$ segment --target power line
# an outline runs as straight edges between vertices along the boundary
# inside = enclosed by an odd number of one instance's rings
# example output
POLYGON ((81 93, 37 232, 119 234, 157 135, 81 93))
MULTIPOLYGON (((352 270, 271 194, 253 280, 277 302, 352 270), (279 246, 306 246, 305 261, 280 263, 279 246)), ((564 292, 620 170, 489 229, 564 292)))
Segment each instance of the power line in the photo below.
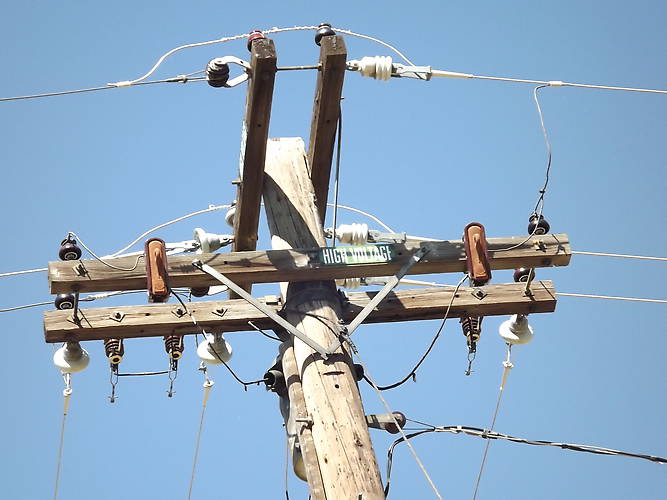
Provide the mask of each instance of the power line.
POLYGON ((84 93, 115 89, 123 87, 145 85, 149 85, 167 83, 185 83, 197 81, 204 81, 207 79, 203 77, 197 78, 190 78, 186 75, 181 75, 179 76, 165 79, 143 82, 132 83, 127 85, 117 86, 106 86, 80 89, 52 92, 39 94, 8 97, 0 98, 0 102, 4 102, 22 100, 42 98, 58 96, 84 93))
POLYGON ((667 261, 667 257, 655 257, 651 256, 631 255, 625 254, 605 253, 599 252, 579 251, 575 251, 573 249, 570 253, 578 255, 598 256, 605 257, 623 258, 632 259, 651 260, 660 261, 667 261))
POLYGON ((596 295, 587 294, 571 293, 558 292, 554 294, 558 296, 577 297, 581 298, 604 299, 610 300, 629 301, 637 302, 656 303, 667 303, 667 300, 658 299, 627 297, 596 295))

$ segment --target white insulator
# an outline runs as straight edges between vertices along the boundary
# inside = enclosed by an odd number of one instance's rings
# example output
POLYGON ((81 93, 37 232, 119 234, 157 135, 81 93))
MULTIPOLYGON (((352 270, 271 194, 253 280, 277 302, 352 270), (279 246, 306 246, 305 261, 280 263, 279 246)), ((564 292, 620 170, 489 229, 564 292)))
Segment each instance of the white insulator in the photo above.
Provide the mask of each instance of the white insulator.
POLYGON ((368 240, 368 225, 366 224, 353 223, 353 224, 341 224, 336 231, 336 236, 340 242, 355 245, 365 244, 368 240))
POLYGON ((219 364, 226 363, 232 358, 232 346, 223 338, 222 334, 207 335, 209 337, 198 345, 197 352, 198 357, 203 361, 209 364, 219 364))
POLYGON ((526 344, 533 340, 533 329, 528 323, 527 318, 523 315, 513 315, 512 317, 501 324, 499 328, 499 335, 509 344, 526 344))
POLYGON ((361 288, 361 278, 347 278, 335 280, 337 286, 340 286, 349 289, 355 290, 361 288))
POLYGON ((236 212, 236 208, 237 207, 233 206, 226 212, 225 219, 226 223, 231 227, 234 227, 234 220, 236 212))
POLYGON ((354 61, 355 64, 362 76, 371 77, 379 80, 386 81, 390 79, 393 69, 391 56, 366 56, 358 61, 354 61))
POLYGON ((88 365, 90 360, 88 352, 80 346, 79 342, 68 342, 53 353, 53 361, 56 367, 60 369, 64 373, 69 374, 78 372, 84 370, 88 365))

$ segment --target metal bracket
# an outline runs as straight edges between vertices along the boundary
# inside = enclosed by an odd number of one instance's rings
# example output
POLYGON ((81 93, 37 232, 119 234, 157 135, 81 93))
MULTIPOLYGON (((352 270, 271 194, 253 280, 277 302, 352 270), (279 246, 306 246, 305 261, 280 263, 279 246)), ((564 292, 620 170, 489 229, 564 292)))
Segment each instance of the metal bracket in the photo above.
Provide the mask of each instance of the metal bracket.
POLYGON ((432 70, 431 66, 411 66, 405 65, 398 63, 392 63, 392 77, 407 78, 411 78, 423 80, 430 80, 432 75, 432 70))
POLYGON ((115 311, 111 313, 109 317, 111 319, 120 323, 124 319, 125 315, 125 313, 119 311, 115 311))
MULTIPOLYGON (((414 264, 418 263, 430 250, 430 246, 425 245, 421 247, 416 251, 399 271, 396 275, 390 277, 385 285, 345 328, 345 337, 351 336, 354 332, 388 294, 400 281, 414 264)), ((346 339, 342 339, 335 346, 331 347, 327 350, 327 354, 332 354, 343 344, 346 339)))
POLYGON ((480 288, 475 288, 471 293, 474 297, 480 300, 484 299, 484 298, 489 294, 485 292, 480 288))
POLYGON ((179 308, 176 309, 171 311, 177 318, 181 318, 187 314, 187 313, 184 309, 179 307, 179 308))
POLYGON ((73 266, 73 269, 77 276, 84 277, 88 275, 88 272, 86 268, 83 263, 84 262, 78 261, 77 265, 73 266))
POLYGON ((293 335, 298 338, 320 354, 323 359, 328 359, 329 352, 323 346, 311 339, 300 331, 293 325, 280 316, 271 308, 254 298, 245 290, 227 277, 210 266, 202 263, 199 259, 194 259, 192 265, 196 268, 206 273, 221 282, 244 299, 258 310, 277 323, 293 335))
POLYGON ((382 232, 375 230, 368 230, 368 242, 373 243, 387 242, 394 243, 405 243, 407 239, 407 235, 405 232, 399 233, 392 233, 382 232))
POLYGON ((218 308, 211 312, 213 314, 222 318, 226 314, 227 310, 227 309, 222 308, 218 308))

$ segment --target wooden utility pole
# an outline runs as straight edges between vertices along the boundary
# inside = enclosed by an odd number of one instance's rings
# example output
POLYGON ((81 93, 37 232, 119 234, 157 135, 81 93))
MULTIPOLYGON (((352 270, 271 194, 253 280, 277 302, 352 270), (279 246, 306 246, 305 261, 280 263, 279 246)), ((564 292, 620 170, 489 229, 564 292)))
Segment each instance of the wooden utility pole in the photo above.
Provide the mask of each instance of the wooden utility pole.
MULTIPOLYGON (((319 37, 321 48, 308 154, 301 139, 267 139, 274 80, 277 69, 274 42, 255 35, 251 43, 251 61, 242 139, 232 253, 199 254, 197 266, 188 255, 169 256, 162 271, 172 287, 205 287, 222 281, 246 298, 221 301, 192 302, 185 306, 172 303, 104 308, 49 311, 43 316, 46 342, 75 341, 192 334, 191 313, 197 317, 197 324, 209 332, 247 331, 249 322, 260 328, 284 328, 280 353, 290 406, 290 424, 294 421, 312 500, 377 500, 385 498, 350 355, 343 345, 333 352, 340 341, 341 321, 353 328, 362 323, 405 321, 441 318, 446 309, 451 317, 523 314, 555 311, 555 289, 549 280, 469 287, 389 291, 392 280, 383 291, 350 293, 343 302, 333 280, 344 278, 397 277, 397 273, 419 274, 469 272, 465 244, 462 240, 420 241, 325 248, 323 228, 336 129, 347 55, 343 39, 330 33, 319 37), (256 250, 260 203, 263 195, 274 250, 256 250), (282 297, 255 298, 245 293, 256 283, 281 282, 282 297), (304 341, 321 348, 317 353, 304 341), (296 330, 275 313, 280 312, 296 330)), ((134 255, 115 259, 113 268, 98 260, 50 262, 48 276, 51 294, 62 293, 143 290, 147 287, 147 272, 134 255)), ((571 253, 566 234, 547 234, 527 237, 484 238, 488 251, 487 269, 531 268, 569 265, 571 253)))
MULTIPOLYGON (((302 428, 299 435, 307 434, 306 445, 302 447, 309 483, 319 486, 321 480, 322 493, 313 488, 312 499, 357 499, 378 500, 384 497, 378 466, 369 434, 358 388, 352 373, 352 362, 349 354, 342 348, 326 361, 298 339, 293 339, 293 344, 285 349, 283 366, 291 396, 295 395, 297 405, 299 381, 303 396, 304 406, 298 422, 302 428), (290 373, 295 368, 289 366, 293 357, 296 363, 297 373, 290 373)), ((313 186, 309 176, 304 145, 302 139, 270 139, 265 170, 264 199, 266 212, 274 248, 284 248, 325 245, 323 230, 315 202, 313 186)), ((333 280, 292 283, 287 287, 285 312, 287 320, 321 345, 332 345, 338 337, 341 314, 340 302, 333 280)))

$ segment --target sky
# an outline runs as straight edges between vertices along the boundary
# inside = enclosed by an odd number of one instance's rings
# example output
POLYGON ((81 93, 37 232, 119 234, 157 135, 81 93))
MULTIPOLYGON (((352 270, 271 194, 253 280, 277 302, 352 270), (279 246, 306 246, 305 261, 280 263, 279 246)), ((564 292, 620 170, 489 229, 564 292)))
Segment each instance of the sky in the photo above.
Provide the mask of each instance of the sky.
MULTIPOLYGON (((421 66, 484 75, 666 89, 664 2, 568 1, 555 2, 337 2, 333 5, 310 2, 4 2, 0 24, 0 97, 101 86, 141 76, 172 47, 272 27, 310 26, 325 22, 387 41, 421 66)), ((0 162, 2 169, 0 273, 42 267, 56 259, 60 241, 73 230, 99 255, 115 252, 150 227, 184 214, 234 200, 245 88, 215 89, 202 82, 137 87, 0 104, 0 162)), ((426 237, 458 240, 466 223, 483 222, 489 237, 522 236, 545 176, 546 150, 530 84, 453 79, 376 81, 348 71, 344 88, 340 202, 372 213, 395 230, 426 237)), ((514 349, 512 369, 495 427, 500 432, 532 439, 587 444, 661 456, 667 455, 664 357, 667 349, 663 304, 561 297, 554 313, 530 315, 535 341, 514 349)), ((544 213, 554 233, 568 233, 573 250, 666 257, 664 175, 667 95, 548 87, 539 95, 554 154, 544 213)), ((59 497, 66 500, 128 498, 187 498, 204 383, 190 335, 171 399, 165 377, 125 378, 117 386, 117 402, 109 404, 109 372, 101 341, 84 344, 92 359, 88 369, 73 376, 73 393, 65 434, 59 497)), ((4 499, 53 498, 64 383, 52 361, 54 347, 44 342, 42 316, 45 306, 0 314, 4 356, 0 368, 0 394, 6 409, 0 415, 5 434, 0 470, 4 499)), ((285 439, 276 396, 255 385, 244 391, 222 367, 208 370, 215 383, 206 414, 192 499, 285 498, 285 439)), ((477 499, 664 498, 667 484, 664 466, 641 460, 495 441, 491 444, 477 499)), ((411 418, 437 425, 490 426, 506 351, 497 328, 507 317, 487 317, 471 377, 466 375, 466 343, 457 320, 447 321, 443 335, 413 381, 383 394, 391 407, 411 418)), ((538 270, 538 279, 552 280, 558 292, 664 299, 665 262, 573 255, 570 266, 538 270)), ((362 326, 354 336, 369 373, 380 385, 397 381, 408 372, 430 342, 439 321, 362 326)), ((414 439, 414 446, 444 498, 472 498, 485 440, 461 435, 431 434, 414 439)), ((269 136, 308 138, 316 74, 311 70, 277 75, 269 136)), ((235 352, 230 365, 246 380, 259 379, 277 354, 277 344, 253 331, 226 335, 235 352)), ((249 59, 244 40, 181 51, 167 60, 152 77, 165 78, 201 70, 211 58, 229 55, 249 59)), ((406 447, 400 444, 395 453, 390 498, 436 498, 406 447)), ((51 300, 45 273, 0 278, 0 308, 51 300)), ((310 30, 273 35, 280 65, 314 65, 319 53, 310 30)), ((128 340, 122 371, 164 370, 168 363, 160 338, 128 340)), ((195 226, 217 233, 229 233, 221 210, 189 219, 154 233, 169 242, 190 239, 195 226)), ((376 43, 347 36, 348 59, 394 54, 376 43)), ((386 452, 395 436, 371 430, 375 451, 385 480, 386 452)), ((147 303, 142 293, 87 304, 90 308, 147 303)), ((373 389, 360 385, 366 413, 385 412, 373 389)), ((308 498, 306 485, 289 473, 290 499, 308 498)), ((341 209, 340 223, 375 223, 341 209)), ((259 249, 270 248, 266 221, 261 219, 259 249)), ((454 285, 461 275, 436 275, 424 278, 454 285)), ((496 271, 492 283, 511 283, 511 271, 496 271)), ((254 287, 255 295, 276 294, 277 284, 254 287)))

